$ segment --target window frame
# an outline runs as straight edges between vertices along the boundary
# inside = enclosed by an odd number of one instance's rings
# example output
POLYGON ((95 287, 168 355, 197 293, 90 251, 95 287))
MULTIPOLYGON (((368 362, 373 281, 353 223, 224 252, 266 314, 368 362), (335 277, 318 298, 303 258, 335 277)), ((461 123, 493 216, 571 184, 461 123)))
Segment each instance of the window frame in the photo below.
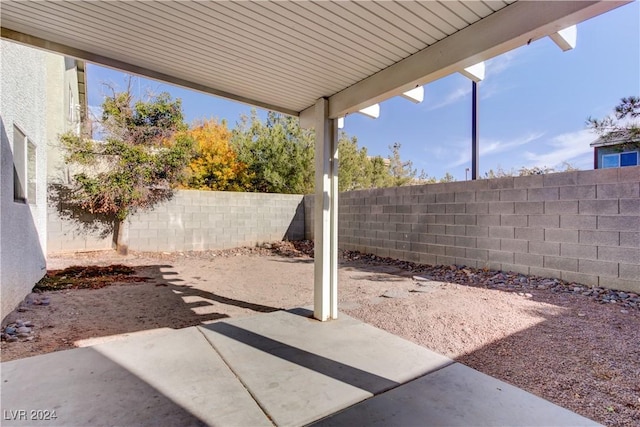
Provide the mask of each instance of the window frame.
POLYGON ((13 145, 13 156, 14 202, 22 204, 37 204, 37 173, 38 163, 37 146, 27 135, 20 126, 14 124, 13 145))

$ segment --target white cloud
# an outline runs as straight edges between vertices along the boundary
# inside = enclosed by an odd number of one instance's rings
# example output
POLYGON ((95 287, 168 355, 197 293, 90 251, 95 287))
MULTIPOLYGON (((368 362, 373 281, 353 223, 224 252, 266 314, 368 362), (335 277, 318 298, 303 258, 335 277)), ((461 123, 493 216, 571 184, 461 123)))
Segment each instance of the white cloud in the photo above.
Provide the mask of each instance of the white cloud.
POLYGON ((435 104, 428 104, 428 111, 435 110, 454 103, 458 101, 466 96, 471 93, 471 86, 470 82, 465 81, 461 84, 454 90, 447 95, 445 99, 435 104))
POLYGON ((528 163, 529 167, 537 166, 541 167, 545 166, 558 168, 564 162, 569 162, 574 166, 582 169, 592 167, 593 151, 589 144, 597 138, 587 129, 558 135, 550 139, 546 144, 549 148, 540 153, 536 153, 528 151, 523 154, 528 163))
MULTIPOLYGON (((532 132, 506 141, 487 139, 480 139, 480 158, 487 155, 502 153, 527 144, 538 139, 544 135, 540 132, 532 132)), ((454 145, 460 149, 458 159, 448 165, 450 167, 459 166, 471 162, 471 154, 470 139, 462 143, 459 142, 454 145)))

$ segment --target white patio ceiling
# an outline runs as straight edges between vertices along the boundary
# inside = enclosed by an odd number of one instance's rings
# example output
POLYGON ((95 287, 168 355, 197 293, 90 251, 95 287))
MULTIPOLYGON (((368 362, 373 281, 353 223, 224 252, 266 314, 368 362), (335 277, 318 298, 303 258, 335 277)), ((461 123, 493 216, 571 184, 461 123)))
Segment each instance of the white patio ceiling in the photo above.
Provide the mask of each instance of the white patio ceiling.
POLYGON ((3 0, 1 4, 2 37, 54 51, 70 56, 289 114, 307 116, 318 98, 329 98, 329 117, 335 118, 360 109, 560 30, 628 2, 624 1, 374 1, 209 1, 205 2, 77 1, 19 1, 3 0))

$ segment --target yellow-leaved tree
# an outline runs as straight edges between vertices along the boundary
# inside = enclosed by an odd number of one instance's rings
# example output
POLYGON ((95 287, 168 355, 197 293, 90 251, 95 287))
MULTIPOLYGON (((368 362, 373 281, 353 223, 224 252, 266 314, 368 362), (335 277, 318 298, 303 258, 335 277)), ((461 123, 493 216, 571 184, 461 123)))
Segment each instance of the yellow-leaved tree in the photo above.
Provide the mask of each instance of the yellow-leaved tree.
POLYGON ((184 184, 188 188, 219 191, 245 191, 250 189, 250 176, 246 164, 238 160, 237 156, 230 143, 231 133, 224 120, 220 123, 214 119, 209 119, 196 124, 189 131, 190 135, 195 141, 195 154, 188 167, 188 176, 184 184))

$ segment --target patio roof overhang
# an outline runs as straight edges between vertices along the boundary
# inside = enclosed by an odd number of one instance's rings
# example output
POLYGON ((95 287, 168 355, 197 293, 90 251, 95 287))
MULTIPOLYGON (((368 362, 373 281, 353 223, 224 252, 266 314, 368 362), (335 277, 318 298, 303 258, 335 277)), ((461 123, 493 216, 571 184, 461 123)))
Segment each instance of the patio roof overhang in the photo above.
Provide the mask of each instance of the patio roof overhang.
POLYGON ((300 117, 303 125, 316 127, 315 296, 315 317, 323 321, 337 316, 337 120, 333 120, 546 36, 632 1, 525 1, 521 0, 449 1, 218 1, 201 2, 84 1, 25 1, 3 0, 1 6, 1 37, 14 41, 203 92, 300 117))

